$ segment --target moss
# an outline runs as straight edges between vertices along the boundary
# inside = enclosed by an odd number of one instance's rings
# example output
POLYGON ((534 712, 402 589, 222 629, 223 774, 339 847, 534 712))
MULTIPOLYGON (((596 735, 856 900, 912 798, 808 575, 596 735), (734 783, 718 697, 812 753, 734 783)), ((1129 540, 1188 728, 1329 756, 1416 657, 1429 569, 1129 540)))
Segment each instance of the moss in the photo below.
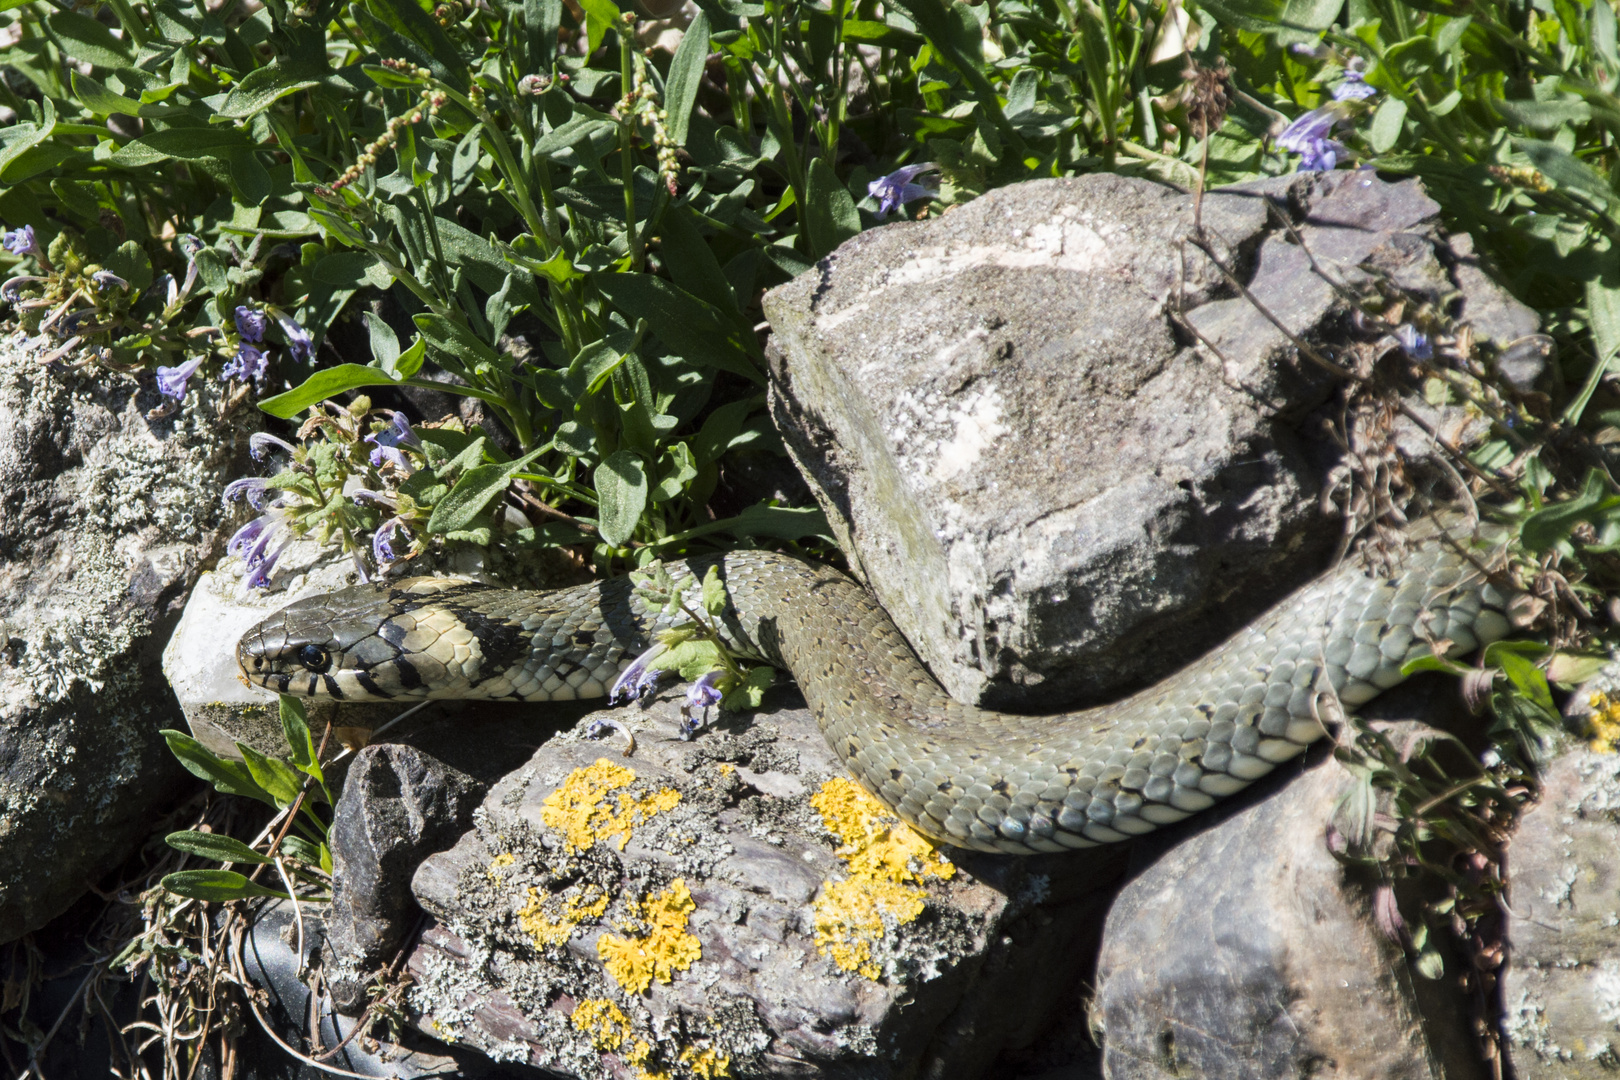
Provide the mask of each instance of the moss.
POLYGON ((634 825, 657 813, 670 810, 680 802, 681 795, 670 787, 641 798, 620 790, 629 786, 636 778, 635 771, 601 757, 590 766, 574 770, 557 790, 543 802, 543 819, 546 825, 563 834, 569 853, 587 850, 600 841, 615 838, 618 850, 624 850, 634 825), (607 802, 607 796, 617 791, 616 805, 607 802))
POLYGON ((956 870, 933 846, 852 781, 838 776, 825 783, 809 801, 821 814, 826 828, 842 842, 836 853, 847 864, 849 876, 845 881, 826 883, 812 905, 815 921, 815 940, 819 951, 840 968, 876 981, 882 972, 873 959, 873 946, 891 927, 913 922, 926 908, 926 893, 919 885, 925 878, 950 879, 956 870))
POLYGON ((689 916, 697 908, 683 879, 676 879, 667 889, 648 898, 639 905, 641 918, 650 926, 645 936, 633 940, 604 933, 598 940, 598 952, 609 975, 628 993, 642 993, 655 978, 662 983, 671 983, 675 971, 684 971, 702 956, 699 939, 686 932, 689 916))

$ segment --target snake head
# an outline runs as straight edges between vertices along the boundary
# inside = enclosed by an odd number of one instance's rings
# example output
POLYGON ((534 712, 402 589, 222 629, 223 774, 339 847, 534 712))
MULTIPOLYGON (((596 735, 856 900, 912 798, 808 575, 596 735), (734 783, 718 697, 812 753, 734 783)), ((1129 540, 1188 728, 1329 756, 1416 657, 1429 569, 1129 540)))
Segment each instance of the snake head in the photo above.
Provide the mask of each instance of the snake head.
POLYGON ((420 578, 387 585, 363 585, 297 601, 252 628, 238 641, 236 654, 242 680, 274 692, 301 697, 356 701, 419 699, 429 696, 429 686, 443 684, 445 680, 444 666, 435 656, 450 618, 442 601, 449 594, 482 587, 448 579, 420 578))

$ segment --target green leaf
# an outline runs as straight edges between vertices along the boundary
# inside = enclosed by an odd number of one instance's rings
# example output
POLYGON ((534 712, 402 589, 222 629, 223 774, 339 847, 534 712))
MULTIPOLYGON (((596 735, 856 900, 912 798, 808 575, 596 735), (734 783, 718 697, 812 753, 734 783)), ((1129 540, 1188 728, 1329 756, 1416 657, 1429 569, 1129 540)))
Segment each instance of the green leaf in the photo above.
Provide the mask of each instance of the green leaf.
POLYGON ((279 99, 302 89, 319 84, 330 72, 330 68, 322 64, 285 60, 248 72, 229 92, 218 110, 218 115, 234 119, 246 119, 263 111, 279 99))
POLYGON ((275 806, 273 798, 255 782, 244 764, 219 758, 191 736, 172 730, 164 730, 159 733, 164 737, 171 751, 185 768, 202 779, 212 782, 216 790, 226 794, 247 796, 275 806))
POLYGON ((512 462, 483 464, 466 470, 450 491, 434 507, 427 526, 429 532, 442 534, 469 529, 476 518, 490 502, 504 493, 514 474, 539 457, 547 447, 543 446, 512 462))
POLYGON ((150 261, 142 245, 134 241, 127 241, 106 257, 103 264, 106 268, 129 282, 131 288, 137 292, 145 289, 152 283, 153 273, 150 261))
POLYGON ((646 471, 639 455, 629 450, 620 450, 606 458, 594 472, 594 484, 600 501, 598 527, 603 541, 613 547, 624 547, 631 538, 647 503, 648 487, 646 471))
POLYGON ((1521 538, 1526 547, 1537 552, 1547 551, 1567 538, 1580 523, 1596 520, 1597 515, 1620 505, 1620 496, 1610 495, 1602 473, 1595 468, 1587 472, 1581 492, 1568 500, 1549 505, 1527 517, 1521 528, 1521 538))
POLYGON ((690 218, 690 212, 686 207, 671 206, 666 209, 660 221, 661 243, 660 252, 670 277, 679 282, 695 296, 724 314, 737 318, 738 304, 730 284, 712 250, 690 218))
POLYGON ((535 70, 544 70, 548 68, 556 49, 563 8, 562 0, 523 0, 524 19, 528 42, 530 66, 535 70))
POLYGON ((14 136, 0 150, 0 182, 15 183, 40 170, 29 165, 27 158, 28 152, 42 146, 49 139, 57 125, 57 120, 54 105, 49 97, 44 97, 42 107, 42 122, 38 125, 27 123, 16 124, 11 130, 14 136))
POLYGON ((767 665, 761 665, 752 668, 741 683, 727 692, 720 703, 721 708, 728 711, 740 711, 758 708, 762 702, 764 694, 775 682, 777 674, 775 669, 767 665))
POLYGON ((323 779, 317 759, 317 749, 308 726, 305 710, 301 700, 294 696, 283 694, 279 696, 279 715, 285 739, 289 748, 289 757, 294 767, 318 780, 323 779))
POLYGON ((580 6, 586 14, 588 45, 586 56, 595 53, 608 30, 619 26, 620 10, 611 0, 580 0, 580 6))
POLYGON ((750 358, 760 355, 754 335, 680 287, 650 274, 626 273, 593 273, 592 282, 618 309, 633 318, 645 318, 658 338, 672 351, 696 365, 733 372, 761 385, 764 380, 758 366, 750 358))
POLYGON ((165 839, 167 844, 175 849, 223 863, 268 864, 271 860, 236 838, 221 834, 183 831, 168 834, 165 839))
POLYGON ((717 565, 711 564, 705 574, 702 584, 702 603, 705 610, 710 616, 719 617, 723 615, 729 603, 729 596, 724 584, 720 578, 717 565))
POLYGON ((71 82, 74 96, 98 118, 114 115, 139 116, 140 102, 114 93, 94 80, 74 70, 71 74, 71 82))
POLYGON ((806 197, 807 204, 803 209, 812 255, 821 258, 860 232, 860 218, 851 195, 838 180, 831 166, 822 158, 817 157, 809 166, 806 197))
POLYGON ((270 758, 244 743, 238 741, 237 746, 254 781, 269 794, 277 806, 283 808, 291 805, 298 795, 300 783, 293 771, 285 762, 270 758))
POLYGON ((1566 123, 1585 123, 1592 119, 1592 109, 1586 102, 1577 100, 1545 101, 1491 99, 1491 104, 1504 119, 1523 128, 1545 131, 1555 129, 1566 123))
POLYGON ((1537 705, 1551 712, 1556 711, 1545 674, 1530 660, 1514 652, 1498 651, 1494 657, 1494 663, 1500 666, 1514 688, 1537 705))
POLYGON ((672 59, 665 83, 664 96, 667 118, 665 122, 669 136, 677 146, 685 146, 693 107, 709 50, 710 26, 708 15, 700 11, 688 27, 672 59))
POLYGON ((379 264, 377 258, 368 251, 343 251, 335 251, 318 260, 311 269, 311 275, 314 281, 337 288, 357 289, 370 283, 370 271, 379 264))
POLYGON ((205 127, 173 128, 152 133, 125 145, 108 158, 111 164, 129 168, 140 168, 172 158, 187 160, 217 159, 228 160, 234 153, 253 149, 253 144, 245 134, 230 127, 209 125, 205 127))
POLYGON ((924 40, 921 35, 883 22, 851 19, 843 23, 843 35, 845 41, 896 49, 908 55, 914 55, 924 40))
POLYGON ((258 407, 269 415, 284 419, 290 419, 310 406, 349 390, 369 386, 392 385, 397 381, 376 367, 354 364, 343 364, 315 372, 296 388, 260 401, 258 407))
POLYGON ((224 870, 197 870, 167 874, 160 881, 165 889, 182 897, 209 902, 223 902, 253 897, 266 897, 292 900, 286 893, 259 885, 240 873, 224 870))
POLYGON ((1511 141, 1517 150, 1523 153, 1540 172, 1558 188, 1579 192, 1588 197, 1599 206, 1606 206, 1610 200, 1610 194, 1606 181, 1592 167, 1562 148, 1552 143, 1534 139, 1516 138, 1511 141))
POLYGON ((1432 943, 1422 949, 1414 962, 1414 967, 1418 974, 1425 979, 1432 981, 1440 979, 1444 973, 1444 963, 1442 955, 1432 943))
POLYGON ((252 151, 243 150, 230 155, 230 172, 233 189, 240 203, 245 206, 260 206, 269 198, 273 190, 272 180, 269 173, 252 151))
POLYGON ((1379 107, 1374 115, 1368 134, 1370 144, 1376 153, 1384 153, 1393 148, 1400 136, 1407 111, 1406 103, 1402 100, 1390 95, 1379 107))
POLYGON ((444 317, 429 313, 415 315, 413 320, 424 338, 439 352, 447 354, 469 370, 482 363, 500 371, 510 366, 496 351, 469 330, 444 317))
MULTIPOLYGON (((397 335, 384 319, 373 312, 367 310, 363 316, 368 328, 371 353, 377 366, 393 375, 401 350, 397 335)), ((421 342, 421 338, 417 336, 416 341, 421 342)))
POLYGON ((414 0, 365 0, 365 9, 399 36, 422 52, 435 76, 459 90, 465 90, 469 84, 469 64, 434 18, 414 0))
POLYGON ((117 69, 129 68, 134 63, 134 52, 129 41, 114 36, 109 28, 94 18, 71 10, 60 9, 51 13, 46 22, 51 31, 60 39, 67 52, 73 57, 99 67, 117 69))

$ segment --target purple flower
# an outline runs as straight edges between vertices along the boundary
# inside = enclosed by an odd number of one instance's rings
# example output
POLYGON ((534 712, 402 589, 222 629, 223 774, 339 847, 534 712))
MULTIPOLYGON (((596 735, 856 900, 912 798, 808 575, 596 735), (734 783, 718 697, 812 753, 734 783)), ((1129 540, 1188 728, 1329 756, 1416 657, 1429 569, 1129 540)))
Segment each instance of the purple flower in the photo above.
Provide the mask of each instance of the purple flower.
POLYGON ((1346 153, 1346 147, 1329 136, 1333 127, 1348 117, 1349 106, 1338 101, 1309 111, 1291 123, 1276 140, 1279 149, 1303 155, 1298 171, 1329 171, 1334 168, 1340 155, 1346 153))
POLYGON ((189 262, 194 261, 204 248, 204 244, 197 236, 190 234, 183 234, 178 241, 178 246, 189 262))
POLYGON ((105 291, 114 287, 129 289, 129 282, 121 277, 110 271, 103 269, 92 274, 92 281, 99 291, 105 291))
POLYGON ((240 345, 236 354, 222 369, 220 376, 222 381, 234 378, 257 381, 263 379, 269 362, 264 352, 253 345, 245 342, 240 345))
POLYGON ((275 448, 280 449, 290 454, 294 453, 296 449, 292 444, 272 434, 265 432, 259 432, 252 435, 249 442, 251 456, 256 460, 261 460, 275 448))
POLYGON ((1416 360, 1427 360, 1433 358, 1433 348, 1429 337, 1417 329, 1413 324, 1405 323, 1396 328, 1395 336, 1403 352, 1409 357, 1416 360))
POLYGON ((234 317, 238 333, 246 342, 257 343, 262 342, 268 325, 268 320, 265 314, 244 305, 236 307, 234 317))
POLYGON ((242 557, 257 544, 267 529, 273 531, 280 526, 280 520, 275 516, 267 513, 249 521, 232 536, 227 545, 227 555, 242 557))
POLYGON ((714 685, 727 672, 723 669, 716 669, 705 674, 688 687, 685 709, 706 709, 719 703, 723 695, 714 685))
POLYGON ((267 532, 247 555, 246 561, 249 572, 246 582, 248 588, 268 588, 270 581, 270 575, 275 563, 294 537, 290 534, 283 539, 273 552, 265 555, 265 549, 271 536, 275 534, 276 529, 267 532))
POLYGON ((246 502, 255 509, 265 509, 267 497, 270 490, 268 479, 260 477, 244 477, 229 483, 222 493, 222 503, 226 505, 240 497, 245 498, 246 502))
POLYGON ((911 182, 921 173, 938 170, 939 166, 933 163, 922 163, 903 167, 868 184, 869 195, 880 202, 875 216, 881 221, 906 203, 936 196, 938 189, 911 182))
POLYGON ((1357 71, 1346 71, 1343 81, 1332 91, 1332 97, 1337 103, 1349 100, 1365 100, 1376 95, 1377 90, 1366 83, 1363 74, 1357 71))
POLYGON ((295 360, 307 362, 312 359, 314 348, 313 337, 299 323, 281 311, 272 309, 292 355, 295 360))
POLYGON ((395 562, 405 557, 410 552, 407 546, 397 550, 394 545, 398 534, 403 533, 408 546, 409 533, 398 516, 389 519, 379 526, 373 537, 373 553, 376 563, 381 566, 395 562))
POLYGON ((3 244, 6 250, 15 255, 21 256, 28 255, 39 255, 41 252, 36 239, 35 231, 32 225, 24 225, 17 229, 5 232, 3 238, 3 244))
POLYGON ((385 462, 390 462, 403 471, 410 471, 411 465, 403 451, 398 448, 402 445, 420 447, 422 441, 413 433, 409 420, 402 413, 394 412, 391 419, 395 430, 376 432, 365 437, 365 441, 372 443, 375 448, 368 457, 373 468, 381 468, 385 462))
POLYGON ((205 355, 198 355, 176 367, 159 367, 156 372, 158 389, 162 395, 178 400, 185 397, 187 390, 187 382, 204 361, 205 355))
POLYGON ((656 690, 658 684, 670 671, 651 667, 651 663, 668 650, 661 644, 654 644, 651 648, 639 655, 620 675, 609 692, 608 701, 610 705, 644 698, 656 690))

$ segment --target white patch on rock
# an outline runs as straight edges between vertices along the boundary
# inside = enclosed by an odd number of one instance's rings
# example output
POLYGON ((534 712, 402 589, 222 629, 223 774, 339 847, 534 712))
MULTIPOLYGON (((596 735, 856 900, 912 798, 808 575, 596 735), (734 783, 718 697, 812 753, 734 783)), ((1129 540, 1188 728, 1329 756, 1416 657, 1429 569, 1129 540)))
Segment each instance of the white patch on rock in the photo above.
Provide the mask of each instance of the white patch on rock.
POLYGON ((931 474, 934 481, 944 481, 967 472, 975 466, 988 448, 1009 429, 1001 422, 1003 400, 998 390, 992 385, 969 395, 952 411, 951 422, 955 432, 948 440, 941 443, 931 474))

